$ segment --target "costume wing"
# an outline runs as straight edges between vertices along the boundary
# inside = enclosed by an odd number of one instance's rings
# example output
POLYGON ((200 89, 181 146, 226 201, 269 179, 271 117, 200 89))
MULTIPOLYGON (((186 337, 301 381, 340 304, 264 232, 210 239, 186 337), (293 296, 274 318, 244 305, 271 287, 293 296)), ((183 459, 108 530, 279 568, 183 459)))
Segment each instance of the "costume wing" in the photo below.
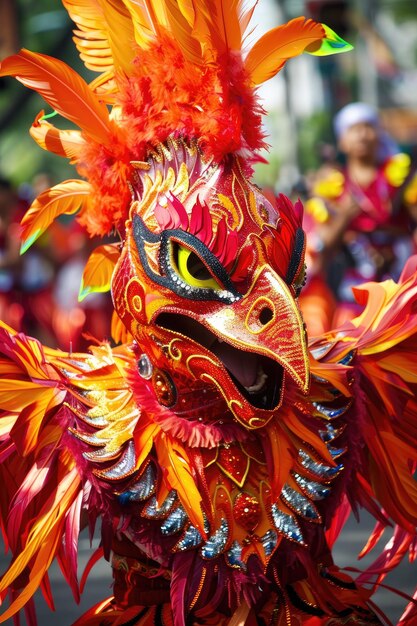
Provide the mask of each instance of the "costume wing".
POLYGON ((0 487, 1 520, 4 539, 13 556, 12 564, 0 581, 0 594, 3 601, 9 587, 12 597, 11 605, 0 618, 3 623, 24 606, 30 624, 36 623, 30 599, 39 586, 51 607, 53 603, 48 582, 48 569, 53 559, 57 559, 76 599, 80 596, 77 575, 77 543, 82 520, 93 529, 97 517, 103 513, 106 484, 92 469, 88 461, 95 455, 112 460, 113 465, 126 459, 125 443, 130 438, 139 414, 124 379, 124 369, 131 359, 130 353, 124 347, 113 353, 107 345, 92 348, 91 354, 70 354, 43 348, 37 340, 16 333, 1 323, 0 328, 0 487), (106 445, 110 437, 112 441, 110 451, 106 445))
MULTIPOLYGON (((344 481, 344 490, 354 511, 362 505, 377 519, 377 525, 361 555, 368 553, 381 538, 384 528, 391 523, 395 525, 393 538, 368 570, 358 578, 358 582, 381 581, 387 572, 394 568, 408 551, 413 559, 416 536, 415 529, 417 522, 417 484, 413 476, 417 460, 417 286, 416 257, 410 260, 397 284, 391 280, 380 283, 368 283, 354 290, 358 303, 364 306, 363 314, 312 344, 312 353, 317 360, 312 367, 317 382, 325 379, 334 385, 332 401, 316 406, 319 413, 326 414, 337 432, 338 420, 343 422, 345 443, 347 448, 344 481), (339 390, 345 394, 348 387, 352 399, 348 410, 338 408, 337 397, 339 390), (338 379, 340 365, 343 367, 342 378, 338 379)), ((416 609, 411 603, 402 623, 413 623, 417 615, 416 609)), ((340 524, 336 516, 331 534, 340 524)))

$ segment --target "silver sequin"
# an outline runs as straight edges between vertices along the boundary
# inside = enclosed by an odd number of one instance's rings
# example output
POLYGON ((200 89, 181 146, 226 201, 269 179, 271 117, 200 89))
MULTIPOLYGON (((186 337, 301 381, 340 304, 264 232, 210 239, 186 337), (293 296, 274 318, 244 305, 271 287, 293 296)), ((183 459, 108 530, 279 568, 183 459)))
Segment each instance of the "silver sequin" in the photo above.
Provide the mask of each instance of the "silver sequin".
POLYGON ((280 533, 286 537, 301 544, 305 544, 301 530, 293 516, 286 513, 280 510, 276 504, 273 504, 271 510, 273 521, 275 526, 279 533, 280 533))
POLYGON ((125 493, 129 500, 134 501, 143 501, 150 497, 155 492, 156 486, 156 472, 154 466, 150 462, 140 479, 132 484, 125 493))
POLYGON ((177 497, 177 493, 174 489, 168 493, 167 497, 161 505, 160 507, 155 496, 153 496, 148 504, 143 511, 143 515, 148 518, 155 519, 166 518, 168 515, 177 497))
POLYGON ((327 448, 331 455, 333 459, 337 459, 341 456, 346 453, 347 449, 348 448, 344 447, 336 448, 327 444, 327 448))
POLYGON ((180 506, 171 512, 161 526, 161 530, 162 534, 167 535, 172 535, 180 531, 183 527, 188 519, 188 517, 185 511, 182 506, 180 506))
POLYGON ((354 352, 353 350, 349 352, 340 360, 337 362, 343 365, 350 365, 355 355, 355 350, 354 352))
POLYGON ((337 408, 329 406, 326 406, 320 403, 314 402, 313 401, 313 405, 320 416, 326 419, 330 420, 335 419, 345 414, 347 410, 351 407, 351 401, 348 401, 347 404, 337 408))
POLYGON ((287 484, 282 488, 281 497, 290 508, 294 510, 300 515, 306 519, 311 520, 319 520, 320 516, 314 504, 306 497, 288 485, 287 484))
POLYGON ((119 461, 108 469, 100 471, 95 470, 94 473, 102 478, 110 480, 118 480, 126 478, 134 472, 136 461, 135 447, 133 441, 129 441, 119 461))
POLYGON ((326 443, 331 442, 335 439, 343 432, 343 428, 335 428, 332 424, 329 423, 325 425, 325 430, 319 430, 319 433, 322 440, 326 443))
POLYGON ((320 478, 333 479, 343 468, 342 463, 335 467, 331 467, 324 464, 316 461, 309 456, 305 451, 299 449, 299 458, 302 466, 310 472, 320 478))
POLYGON ((220 528, 215 531, 207 540, 205 544, 201 549, 201 555, 206 559, 210 559, 215 558, 221 554, 224 549, 228 539, 228 525, 227 520, 223 519, 221 521, 220 528))
POLYGON ((319 501, 325 498, 329 495, 331 491, 330 487, 321 484, 315 481, 310 480, 296 473, 295 472, 294 478, 297 483, 300 487, 311 499, 315 501, 319 501))
POLYGON ((238 568, 246 571, 246 564, 241 560, 242 552, 242 547, 239 542, 235 540, 226 554, 226 561, 229 566, 233 568, 238 568))
POLYGON ((317 347, 310 350, 310 352, 312 355, 316 360, 323 356, 331 349, 334 344, 334 342, 329 342, 317 347))
POLYGON ((260 538, 264 549, 265 554, 268 558, 272 554, 277 544, 277 534, 274 530, 270 529, 260 538))
POLYGON ((173 550, 179 551, 183 551, 197 547, 201 544, 203 540, 201 535, 197 528, 191 525, 190 525, 185 532, 182 538, 176 545, 173 550))

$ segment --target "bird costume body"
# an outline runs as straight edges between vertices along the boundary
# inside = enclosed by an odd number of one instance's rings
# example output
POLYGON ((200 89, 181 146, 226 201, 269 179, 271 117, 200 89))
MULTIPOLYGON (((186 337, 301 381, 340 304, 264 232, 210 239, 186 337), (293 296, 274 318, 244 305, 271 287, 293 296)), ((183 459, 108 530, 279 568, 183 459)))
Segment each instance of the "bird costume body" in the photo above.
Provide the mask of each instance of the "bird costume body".
MULTIPOLYGON (((70 159, 82 178, 63 182, 38 196, 22 222, 23 249, 27 248, 59 214, 75 214, 91 235, 119 231, 122 243, 102 245, 92 253, 84 272, 81 296, 111 288, 115 311, 112 330, 118 347, 100 344, 84 354, 52 350, 2 324, 0 332, 0 453, 2 530, 14 559, 0 582, 1 597, 10 591, 12 602, 0 618, 3 623, 23 608, 31 625, 36 623, 31 597, 39 587, 52 605, 47 571, 55 558, 78 600, 77 546, 80 529, 101 519, 102 542, 86 571, 103 555, 112 562, 115 593, 78 620, 76 626, 111 625, 354 625, 386 623, 371 599, 375 578, 381 579, 408 550, 413 554, 417 516, 417 491, 413 476, 417 447, 414 357, 417 281, 412 260, 398 283, 369 284, 356 291, 364 310, 360 317, 309 345, 297 299, 305 278, 302 207, 281 196, 272 202, 251 181, 251 165, 264 142, 256 86, 277 72, 288 58, 304 52, 327 55, 350 47, 327 27, 301 17, 268 32, 242 54, 242 38, 253 11, 237 1, 207 0, 63 0, 77 27, 74 40, 86 65, 100 74, 90 85, 60 61, 24 50, 2 62, 0 75, 11 75, 41 94, 55 111, 78 125, 80 130, 58 130, 41 112, 30 131, 39 146, 70 159), (373 569, 355 582, 332 562, 331 548, 351 508, 366 507, 378 520, 368 548, 376 544, 386 524, 395 523, 393 547, 382 552, 373 569)), ((402 623, 411 625, 416 617, 412 602, 402 623)))

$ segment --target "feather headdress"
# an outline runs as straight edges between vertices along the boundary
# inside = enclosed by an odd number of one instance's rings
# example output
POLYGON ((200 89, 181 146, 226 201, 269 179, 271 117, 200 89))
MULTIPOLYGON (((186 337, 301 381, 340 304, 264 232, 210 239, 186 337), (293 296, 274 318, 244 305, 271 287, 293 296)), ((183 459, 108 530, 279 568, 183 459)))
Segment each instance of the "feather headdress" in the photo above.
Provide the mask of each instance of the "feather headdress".
POLYGON ((149 152, 171 136, 180 136, 189 142, 196 142, 206 158, 220 162, 231 154, 243 154, 252 161, 265 144, 261 126, 262 109, 256 95, 256 87, 276 74, 288 59, 303 53, 325 55, 345 51, 352 47, 326 26, 302 17, 266 32, 251 48, 244 47, 244 39, 255 4, 245 9, 243 0, 62 0, 75 25, 74 40, 80 55, 87 68, 99 74, 89 85, 75 71, 57 59, 24 50, 1 63, 0 76, 13 75, 26 86, 38 92, 55 112, 78 126, 80 130, 59 130, 40 112, 31 128, 31 135, 42 148, 71 160, 82 180, 68 180, 41 194, 23 220, 22 249, 26 250, 58 215, 79 213, 79 220, 91 235, 104 235, 115 229, 122 230, 131 200, 129 185, 137 162, 146 159, 149 152))

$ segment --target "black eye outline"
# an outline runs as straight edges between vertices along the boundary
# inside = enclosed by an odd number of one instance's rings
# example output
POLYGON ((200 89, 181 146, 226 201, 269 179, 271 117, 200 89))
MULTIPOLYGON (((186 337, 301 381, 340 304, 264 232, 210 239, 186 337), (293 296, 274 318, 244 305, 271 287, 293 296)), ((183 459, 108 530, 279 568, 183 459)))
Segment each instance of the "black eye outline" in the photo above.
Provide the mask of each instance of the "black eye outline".
POLYGON ((237 291, 228 273, 219 260, 210 249, 193 234, 177 229, 172 229, 164 231, 161 235, 161 243, 159 260, 160 264, 161 273, 169 277, 175 284, 177 293, 181 292, 185 292, 188 298, 191 295, 199 297, 196 299, 218 299, 225 302, 234 302, 242 297, 237 291), (174 250, 175 245, 185 247, 197 256, 210 275, 219 284, 219 289, 214 289, 211 287, 197 287, 189 284, 181 277, 175 262, 173 264, 174 250))
POLYGON ((243 297, 238 293, 228 273, 215 255, 195 236, 179 229, 171 229, 164 231, 160 234, 156 234, 148 229, 139 215, 133 215, 133 234, 142 267, 146 274, 153 282, 169 289, 175 293, 190 300, 206 300, 219 301, 229 305, 243 297), (172 255, 171 246, 173 242, 184 246, 196 253, 212 275, 222 288, 218 290, 192 287, 183 281, 171 263, 172 255), (159 256, 160 274, 155 273, 149 263, 144 243, 160 243, 159 256))

